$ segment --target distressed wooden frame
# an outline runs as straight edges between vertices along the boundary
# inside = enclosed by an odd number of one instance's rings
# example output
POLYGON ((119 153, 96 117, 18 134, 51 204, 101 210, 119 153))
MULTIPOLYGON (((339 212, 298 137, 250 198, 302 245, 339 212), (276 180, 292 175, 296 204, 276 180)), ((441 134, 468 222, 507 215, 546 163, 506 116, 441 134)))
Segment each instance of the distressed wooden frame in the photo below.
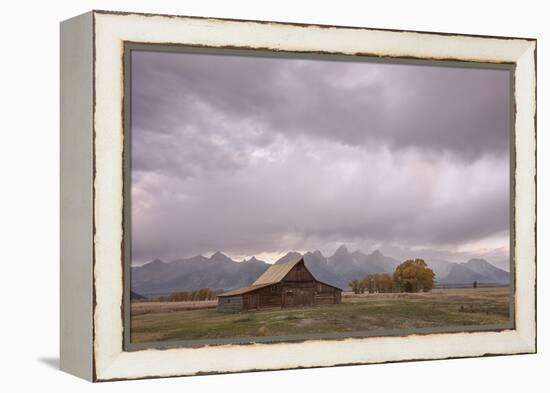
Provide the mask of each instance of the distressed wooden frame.
POLYGON ((388 30, 158 15, 93 11, 61 23, 61 313, 61 369, 89 380, 96 381, 311 367, 320 367, 428 359, 530 353, 536 351, 536 39, 488 37, 388 30), (124 151, 124 45, 132 43, 143 43, 292 52, 308 54, 319 53, 399 59, 419 59, 510 64, 515 67, 514 78, 515 119, 513 146, 515 167, 512 181, 515 275, 514 328, 497 331, 418 334, 390 337, 349 338, 336 340, 309 340, 304 342, 239 345, 230 344, 211 347, 156 349, 124 351, 123 267, 124 151))

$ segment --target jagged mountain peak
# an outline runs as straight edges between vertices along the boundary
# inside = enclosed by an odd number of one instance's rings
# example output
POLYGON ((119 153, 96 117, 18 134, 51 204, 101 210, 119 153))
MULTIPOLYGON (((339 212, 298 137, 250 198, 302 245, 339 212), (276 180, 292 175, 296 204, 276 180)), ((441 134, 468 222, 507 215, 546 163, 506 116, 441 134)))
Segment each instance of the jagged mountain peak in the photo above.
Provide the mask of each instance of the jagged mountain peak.
POLYGON ((210 260, 223 262, 226 261, 233 261, 228 256, 219 251, 216 251, 210 258, 210 260))
POLYGON ((380 250, 376 249, 377 250, 372 251, 370 255, 376 257, 382 257, 384 256, 380 250))
POLYGON ((295 258, 302 257, 302 254, 295 251, 290 251, 282 257, 275 262, 275 264, 280 264, 288 262, 295 259, 295 258))
POLYGON ((303 255, 306 260, 310 260, 312 259, 320 261, 325 261, 326 263, 327 258, 318 250, 316 250, 312 252, 310 251, 308 251, 303 255))
POLYGON ((320 250, 315 250, 312 254, 319 258, 324 258, 324 256, 320 250))
POLYGON ((350 253, 346 245, 345 244, 341 244, 336 250, 333 255, 333 257, 343 256, 350 255, 350 253))

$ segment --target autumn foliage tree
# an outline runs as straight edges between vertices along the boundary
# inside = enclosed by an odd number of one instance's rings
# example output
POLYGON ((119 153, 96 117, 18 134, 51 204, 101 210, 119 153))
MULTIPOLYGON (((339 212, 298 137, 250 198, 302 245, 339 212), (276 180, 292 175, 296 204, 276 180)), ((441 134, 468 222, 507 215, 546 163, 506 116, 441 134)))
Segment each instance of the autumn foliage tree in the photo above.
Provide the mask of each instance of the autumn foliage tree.
POLYGON ((356 294, 363 293, 365 292, 365 288, 364 283, 362 280, 353 279, 349 284, 349 285, 354 293, 356 294))
POLYGON ((398 266, 393 274, 393 284, 398 291, 405 292, 420 292, 418 291, 429 292, 434 287, 435 279, 435 274, 432 269, 428 268, 426 262, 422 259, 416 259, 414 260, 406 260, 398 266))
POLYGON ((366 291, 370 293, 388 293, 393 291, 393 284, 392 277, 388 274, 368 274, 363 280, 363 285, 366 291))
POLYGON ((387 293, 393 291, 393 283, 391 275, 387 274, 369 274, 364 278, 360 280, 354 278, 349 284, 352 290, 355 294, 359 294, 367 292, 370 293, 387 293))

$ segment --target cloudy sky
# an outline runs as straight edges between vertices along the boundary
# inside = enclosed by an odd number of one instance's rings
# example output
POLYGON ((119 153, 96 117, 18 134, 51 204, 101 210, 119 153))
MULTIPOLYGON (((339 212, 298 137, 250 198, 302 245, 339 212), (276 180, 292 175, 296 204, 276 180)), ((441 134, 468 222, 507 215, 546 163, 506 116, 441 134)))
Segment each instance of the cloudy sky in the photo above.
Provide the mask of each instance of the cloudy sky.
POLYGON ((269 262, 290 250, 302 251, 318 249, 329 255, 341 244, 368 252, 377 249, 397 258, 426 256, 458 261, 479 255, 505 268, 509 250, 509 144, 510 116, 508 71, 498 70, 299 59, 150 52, 139 51, 132 54, 132 263, 139 264, 158 258, 169 260, 220 251, 239 259, 256 255, 269 262))

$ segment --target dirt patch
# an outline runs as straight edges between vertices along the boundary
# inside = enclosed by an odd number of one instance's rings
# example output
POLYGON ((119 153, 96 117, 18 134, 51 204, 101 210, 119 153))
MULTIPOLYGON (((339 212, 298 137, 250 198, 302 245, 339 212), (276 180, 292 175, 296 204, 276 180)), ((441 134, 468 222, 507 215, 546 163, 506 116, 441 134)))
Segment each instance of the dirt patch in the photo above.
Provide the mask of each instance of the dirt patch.
POLYGON ((299 321, 298 325, 303 327, 304 326, 309 326, 309 325, 313 324, 314 320, 310 318, 304 318, 299 321))

